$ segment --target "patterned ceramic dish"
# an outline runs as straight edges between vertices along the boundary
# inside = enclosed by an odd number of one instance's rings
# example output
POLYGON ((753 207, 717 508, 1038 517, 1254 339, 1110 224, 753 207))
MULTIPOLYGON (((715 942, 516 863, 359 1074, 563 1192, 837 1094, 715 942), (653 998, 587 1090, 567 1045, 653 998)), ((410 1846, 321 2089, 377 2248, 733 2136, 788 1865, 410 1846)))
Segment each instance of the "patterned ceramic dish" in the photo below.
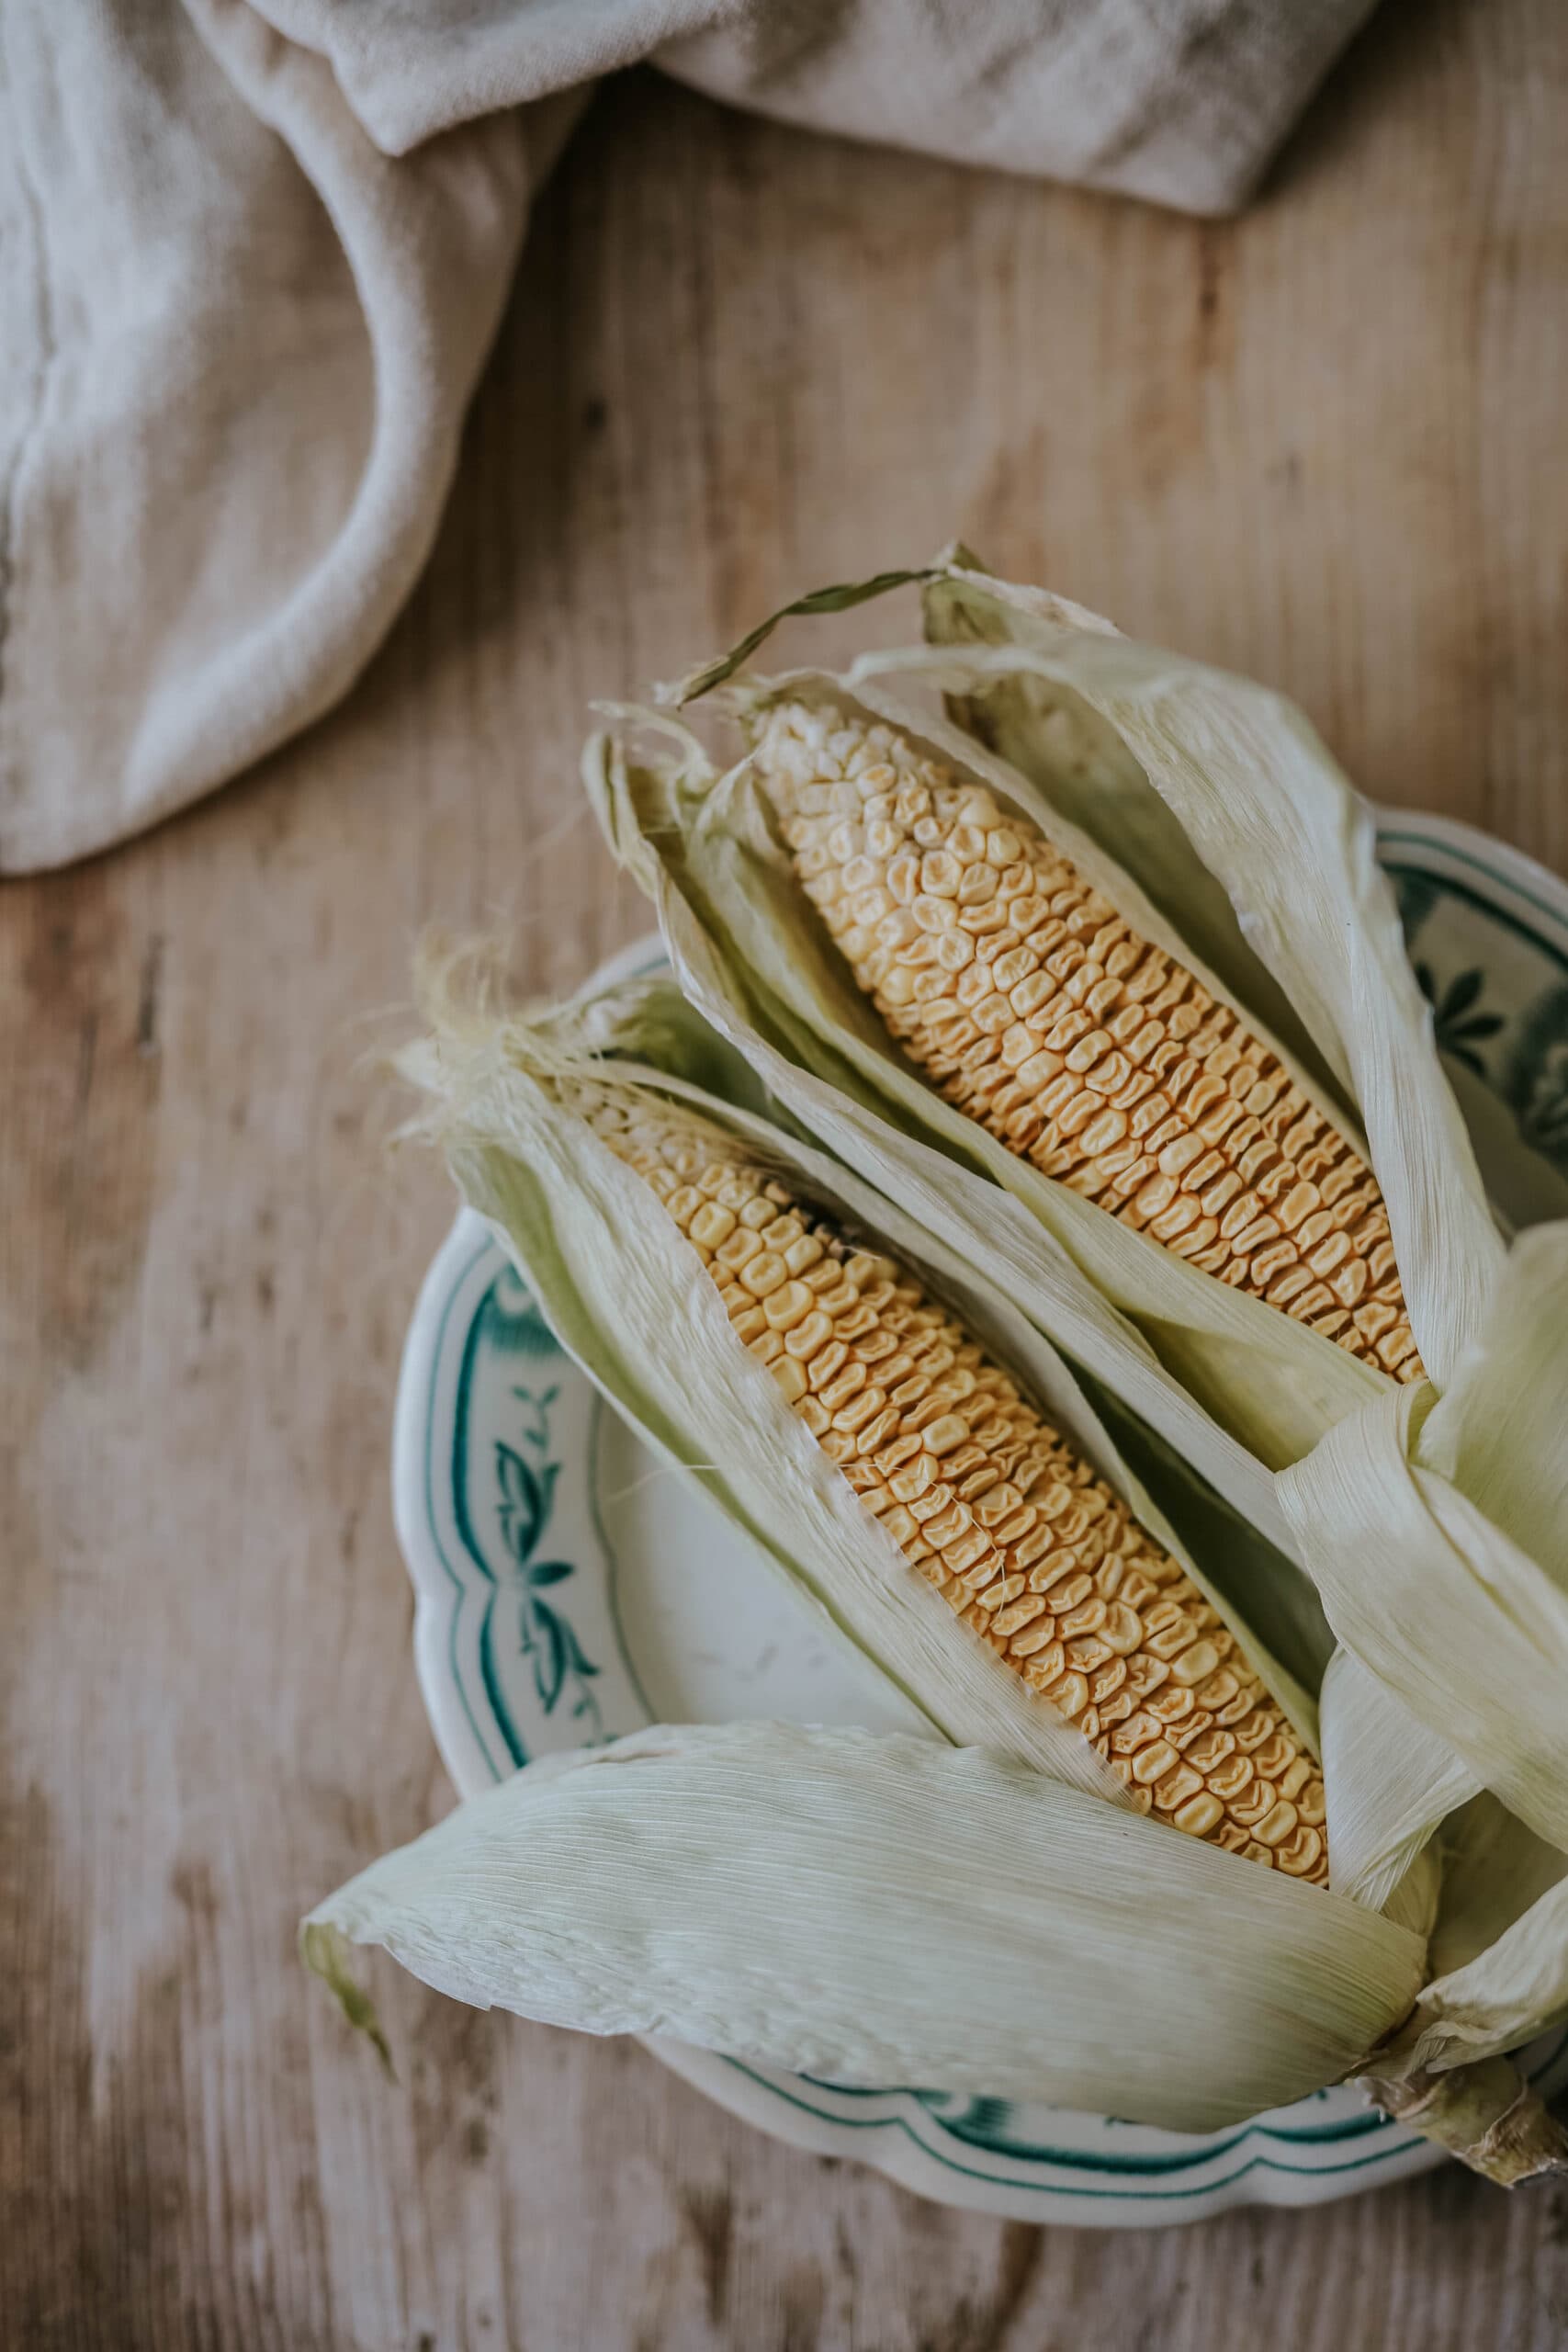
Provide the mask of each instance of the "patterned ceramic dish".
MULTIPOLYGON (((463 1794, 477 1793, 539 1753, 606 1740, 651 1720, 714 1721, 747 1716, 878 1725, 877 1690, 822 1640, 689 1485, 652 1461, 561 1351, 487 1227, 464 1211, 428 1273, 407 1340, 397 1410, 393 1471, 398 1530, 417 1593, 415 1657, 427 1711, 446 1766, 463 1794)), ((1216 2134, 1193 2137, 1046 2108, 906 2088, 852 2091, 658 2041, 657 2055, 727 2108, 796 2145, 869 2162, 923 2195, 1017 2219, 1129 2226, 1197 2218, 1237 2202, 1303 2205, 1410 2176, 1440 2155, 1342 2087, 1216 2134)), ((1381 827, 1380 854, 1397 888, 1410 948, 1495 1195, 1517 1223, 1568 1214, 1568 887, 1505 845, 1443 820, 1391 815, 1381 827)), ((1529 2053, 1536 2078, 1568 2082, 1568 2031, 1529 2053)), ((658 944, 645 943, 610 967, 607 978, 657 967, 658 944)))

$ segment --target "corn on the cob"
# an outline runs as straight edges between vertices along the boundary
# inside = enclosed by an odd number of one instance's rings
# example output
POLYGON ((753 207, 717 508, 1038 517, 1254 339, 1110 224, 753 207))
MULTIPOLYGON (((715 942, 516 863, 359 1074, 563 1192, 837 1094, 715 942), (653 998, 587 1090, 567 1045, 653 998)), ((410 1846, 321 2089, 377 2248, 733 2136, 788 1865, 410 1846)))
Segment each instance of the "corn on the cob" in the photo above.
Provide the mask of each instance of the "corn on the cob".
POLYGON ((753 753, 803 886, 895 1039, 947 1098, 1041 1170, 1219 1278, 1265 1300, 1403 1381, 1421 1377, 1380 1190, 1371 1170, 1235 1013, 1161 948, 1139 937, 1036 826, 886 725, 789 700, 771 706, 758 726, 753 753))
POLYGON ((1088 1464, 1049 1427, 1014 1383, 908 1272, 885 1257, 856 1249, 725 1136, 612 1098, 589 1110, 599 1135, 652 1188, 716 1283, 738 1336, 773 1372, 790 1404, 908 1559, 1038 1695, 1076 1723, 1126 1786, 1134 1804, 1188 1832, 1311 1882, 1326 1880, 1323 1781, 1213 1609, 1088 1464))

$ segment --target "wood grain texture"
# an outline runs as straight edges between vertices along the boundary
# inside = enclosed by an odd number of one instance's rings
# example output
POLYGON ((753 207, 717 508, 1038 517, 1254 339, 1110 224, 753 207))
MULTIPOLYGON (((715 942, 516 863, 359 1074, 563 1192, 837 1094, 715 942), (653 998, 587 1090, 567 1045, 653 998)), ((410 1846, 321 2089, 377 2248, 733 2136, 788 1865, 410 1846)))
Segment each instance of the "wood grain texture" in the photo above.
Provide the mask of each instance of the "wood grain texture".
POLYGON ((587 700, 668 673, 793 590, 927 553, 952 532, 1145 633, 1289 686, 1371 789, 1469 817, 1568 865, 1568 516, 1560 429, 1568 356, 1568 15, 1552 0, 1388 5, 1331 84, 1258 209, 1219 227, 745 122, 645 75, 602 95, 538 212, 434 564, 404 622, 345 708, 260 775, 114 858, 0 892, 0 1510, 6 1601, 0 1883, 0 2341, 36 2352, 1111 2352, 1548 2351, 1568 2334, 1568 2198, 1493 2192, 1457 2172, 1302 2217, 1249 2211, 1163 2235, 1036 2232, 928 2208, 869 2174, 787 2152, 716 2112, 643 2054, 468 2013, 384 1971, 378 1980, 405 2082, 389 2091, 294 1965, 294 1919, 321 1892, 450 1802, 420 1710, 386 1490, 389 1422, 400 1333, 449 1204, 434 1168, 381 1149, 392 1114, 363 1053, 401 999, 415 932, 516 915, 525 978, 568 984, 643 923, 581 818, 573 767, 587 700))

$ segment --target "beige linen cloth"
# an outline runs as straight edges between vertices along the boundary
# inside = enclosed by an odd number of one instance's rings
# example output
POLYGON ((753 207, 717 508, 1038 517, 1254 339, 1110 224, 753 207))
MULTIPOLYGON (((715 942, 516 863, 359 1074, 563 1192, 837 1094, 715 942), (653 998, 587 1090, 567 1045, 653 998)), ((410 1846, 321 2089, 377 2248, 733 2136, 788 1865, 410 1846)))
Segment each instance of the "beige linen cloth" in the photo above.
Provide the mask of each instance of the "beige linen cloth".
POLYGON ((595 76, 642 57, 715 96, 786 119, 1008 170, 1069 179, 1207 213, 1237 205, 1371 0, 3 0, 0 37, 0 873, 55 865, 129 836, 236 774, 332 706, 373 653, 425 560, 450 480, 463 413, 497 322, 535 193, 595 76))

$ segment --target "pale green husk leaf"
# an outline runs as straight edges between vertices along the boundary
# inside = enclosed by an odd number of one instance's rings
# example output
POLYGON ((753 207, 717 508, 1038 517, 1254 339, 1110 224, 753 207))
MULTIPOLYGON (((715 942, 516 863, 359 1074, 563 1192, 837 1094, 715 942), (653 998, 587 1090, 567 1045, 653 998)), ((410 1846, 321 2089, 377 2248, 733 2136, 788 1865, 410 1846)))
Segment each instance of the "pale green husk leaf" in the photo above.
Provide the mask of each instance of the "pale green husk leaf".
POLYGON ((1568 1387, 1562 1369, 1568 1349, 1568 1221, 1539 1226, 1515 1238, 1476 1330, 1421 1425, 1417 1452, 1420 1464, 1461 1490, 1487 1521, 1530 1557, 1561 1589, 1568 1592, 1568 1387))
POLYGON ((310 1927, 385 1948, 423 1981, 457 1998, 585 2030, 655 2034, 850 2084, 908 2082, 1106 2112, 1179 2130, 1215 2130, 1345 2075, 1406 2012, 1420 1980, 1420 1940, 1359 1905, 1259 1870, 987 1752, 899 1736, 756 1724, 644 1731, 602 1750, 547 1759, 458 1809, 423 1838, 375 1863, 313 1913, 310 1927))
POLYGON ((1349 1651, 1339 1649, 1329 1662, 1319 1696, 1331 1883, 1337 1891, 1381 1911, 1407 1876, 1444 1818, 1474 1796, 1482 1784, 1445 1739, 1427 1728, 1349 1651))
MULTIPOLYGON (((1346 1653, 1333 1661, 1321 1697, 1331 1863, 1336 1886, 1378 1906, 1438 1824, 1485 1787, 1498 1789, 1542 1838, 1561 1847, 1568 1831, 1562 1780, 1568 1747, 1568 1472, 1562 1442, 1562 1389, 1552 1370, 1568 1326, 1568 1227, 1551 1225, 1516 1239, 1481 1322, 1439 1399, 1410 1394, 1347 1426, 1279 1487, 1346 1653)), ((1489 1904, 1503 1903, 1513 1871, 1484 1874, 1489 1904)), ((1462 1845, 1450 1853, 1450 1873, 1470 1850, 1462 1845)), ((1515 1840, 1532 1836, 1515 1821, 1515 1840)))
POLYGON ((1424 1466, 1419 1439, 1431 1390, 1406 1387, 1339 1426, 1306 1460, 1280 1476, 1280 1491, 1337 1637, 1402 1707, 1468 1769, 1472 1786, 1489 1787, 1537 1835, 1561 1849, 1568 1839, 1568 1592, 1441 1474, 1424 1466))
POLYGON ((1456 1812, 1443 1826, 1441 1900, 1430 1930, 1428 1974, 1439 1979, 1466 1968, 1568 1875, 1568 1854, 1539 1838, 1486 1791, 1456 1812))
POLYGON ((1508 2052, 1531 2036, 1568 2018, 1568 1879, 1560 1879, 1470 1962, 1426 1984, 1393 2046, 1413 2070, 1442 2071, 1508 2052))

